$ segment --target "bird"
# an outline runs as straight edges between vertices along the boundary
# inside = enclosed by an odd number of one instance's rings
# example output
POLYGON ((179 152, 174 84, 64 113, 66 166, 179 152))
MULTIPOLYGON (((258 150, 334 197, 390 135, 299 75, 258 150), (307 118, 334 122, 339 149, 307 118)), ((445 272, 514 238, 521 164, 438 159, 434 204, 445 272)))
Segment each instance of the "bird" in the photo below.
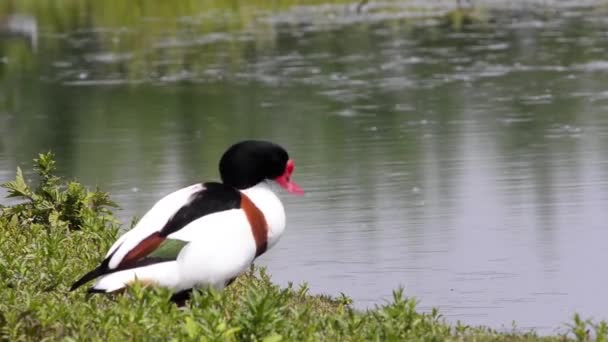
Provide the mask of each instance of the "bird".
POLYGON ((175 191, 158 200, 131 229, 117 239, 98 266, 85 274, 70 287, 71 292, 98 277, 88 293, 112 293, 121 291, 134 282, 158 285, 172 290, 171 301, 183 305, 194 289, 208 287, 220 290, 232 283, 237 276, 247 270, 256 258, 275 245, 285 230, 286 220, 284 207, 276 192, 282 188, 291 194, 302 195, 303 191, 291 178, 295 165, 284 148, 273 142, 258 140, 245 140, 234 144, 225 151, 219 162, 219 167, 221 182, 208 182, 195 184, 175 191))

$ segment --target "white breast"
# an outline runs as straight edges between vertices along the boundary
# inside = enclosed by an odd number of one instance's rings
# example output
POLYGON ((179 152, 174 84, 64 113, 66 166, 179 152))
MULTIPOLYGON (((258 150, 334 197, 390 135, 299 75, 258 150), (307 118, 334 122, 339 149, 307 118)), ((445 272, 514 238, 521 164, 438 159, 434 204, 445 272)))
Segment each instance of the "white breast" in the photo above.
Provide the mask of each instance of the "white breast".
POLYGON ((269 249, 276 244, 283 233, 285 229, 286 219, 284 207, 281 201, 272 188, 278 188, 273 185, 274 181, 264 181, 248 189, 242 190, 262 212, 264 215, 269 228, 268 237, 268 243, 267 248, 269 249))

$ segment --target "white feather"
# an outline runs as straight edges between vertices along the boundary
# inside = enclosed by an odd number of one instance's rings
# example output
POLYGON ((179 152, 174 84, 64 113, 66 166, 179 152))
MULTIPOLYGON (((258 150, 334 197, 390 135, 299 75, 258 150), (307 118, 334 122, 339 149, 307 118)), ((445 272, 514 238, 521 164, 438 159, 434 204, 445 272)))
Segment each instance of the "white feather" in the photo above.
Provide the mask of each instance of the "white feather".
POLYGON ((227 281, 245 271, 255 258, 256 246, 252 231, 246 216, 242 210, 233 210, 225 213, 211 215, 207 218, 198 219, 184 229, 192 232, 196 231, 196 238, 182 250, 177 260, 180 276, 180 285, 184 288, 191 288, 206 285, 214 286, 219 289, 223 287, 227 281))
POLYGON ((113 292, 121 289, 135 281, 150 282, 160 286, 175 289, 179 288, 179 280, 180 280, 176 261, 172 261, 170 262, 164 262, 147 266, 121 271, 104 276, 97 281, 93 287, 94 289, 109 292, 113 292))
POLYGON ((144 239, 156 231, 159 231, 176 212, 190 200, 190 196, 204 188, 203 184, 196 184, 176 191, 160 199, 140 220, 135 227, 121 236, 112 246, 106 255, 106 258, 115 251, 117 252, 112 256, 109 265, 110 269, 116 268, 127 253, 144 239))
POLYGON ((280 189, 276 182, 268 180, 260 183, 248 189, 242 190, 263 213, 269 228, 268 237, 268 249, 275 245, 284 232, 286 224, 286 217, 283 204, 274 191, 276 189, 280 189))

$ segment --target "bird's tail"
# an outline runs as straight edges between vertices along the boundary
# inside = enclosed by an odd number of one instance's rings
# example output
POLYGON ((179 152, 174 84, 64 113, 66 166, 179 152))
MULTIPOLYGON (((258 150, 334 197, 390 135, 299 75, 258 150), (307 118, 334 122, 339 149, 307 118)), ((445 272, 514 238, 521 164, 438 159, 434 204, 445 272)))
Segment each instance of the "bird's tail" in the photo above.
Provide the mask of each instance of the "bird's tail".
POLYGON ((79 279, 70 287, 70 291, 73 291, 81 286, 86 283, 98 277, 107 273, 107 263, 105 262, 101 264, 101 265, 87 273, 79 279))

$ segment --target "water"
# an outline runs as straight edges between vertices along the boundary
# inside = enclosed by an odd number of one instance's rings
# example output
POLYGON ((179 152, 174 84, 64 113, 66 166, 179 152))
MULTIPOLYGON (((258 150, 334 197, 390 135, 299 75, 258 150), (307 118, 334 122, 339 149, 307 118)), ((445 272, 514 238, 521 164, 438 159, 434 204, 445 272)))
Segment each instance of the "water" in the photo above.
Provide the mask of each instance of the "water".
POLYGON ((401 15, 337 13, 342 20, 331 21, 324 11, 337 11, 334 7, 303 8, 236 19, 228 9, 167 17, 155 13, 118 23, 77 8, 73 17, 50 19, 40 14, 19 13, 19 29, 6 30, 0 41, 0 181, 10 180, 17 166, 28 168, 35 153, 51 149, 56 153, 61 174, 109 191, 124 209, 118 213, 123 222, 142 215, 161 195, 198 181, 217 179, 217 160, 227 145, 244 138, 266 138, 285 145, 296 162, 294 178, 307 192, 305 197, 284 196, 289 227, 282 241, 258 262, 268 266, 276 283, 308 282, 313 293, 349 294, 360 309, 383 303, 399 285, 419 299, 422 310, 438 307, 448 320, 508 329, 514 319, 521 328, 549 333, 569 320, 574 311, 598 319, 607 319, 604 262, 608 257, 607 239, 608 169, 608 89, 608 25, 603 8, 570 8, 537 15, 526 11, 501 12, 496 21, 457 30, 428 21, 412 21, 401 15))

